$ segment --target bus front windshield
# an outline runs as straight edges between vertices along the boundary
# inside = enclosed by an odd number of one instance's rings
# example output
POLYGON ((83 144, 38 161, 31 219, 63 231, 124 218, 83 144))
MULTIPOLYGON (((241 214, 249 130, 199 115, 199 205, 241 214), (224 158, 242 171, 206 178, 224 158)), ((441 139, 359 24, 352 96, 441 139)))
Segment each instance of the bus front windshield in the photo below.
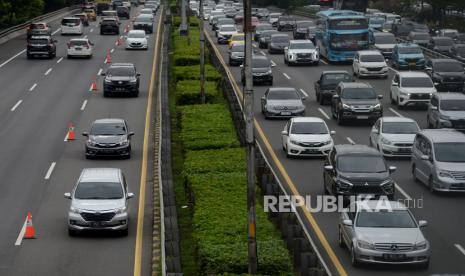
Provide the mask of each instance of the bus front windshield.
POLYGON ((368 33, 361 33, 357 34, 331 34, 330 45, 332 50, 339 51, 356 51, 360 50, 367 49, 368 45, 368 33))

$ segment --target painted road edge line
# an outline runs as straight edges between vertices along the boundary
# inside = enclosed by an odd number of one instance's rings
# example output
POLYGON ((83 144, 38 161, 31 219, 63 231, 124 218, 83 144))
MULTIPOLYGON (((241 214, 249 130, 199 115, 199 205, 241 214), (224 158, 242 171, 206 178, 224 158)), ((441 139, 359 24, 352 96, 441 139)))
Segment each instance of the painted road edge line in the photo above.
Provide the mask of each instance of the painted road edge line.
POLYGON ((35 83, 30 87, 29 91, 33 91, 37 86, 37 83, 35 83))
POLYGON ((81 107, 81 111, 83 111, 85 108, 87 104, 88 100, 84 100, 84 101, 81 107))
POLYGON ((349 143, 354 145, 355 144, 356 144, 354 140, 353 141, 350 137, 346 137, 346 140, 350 142, 349 143))
POLYGON ((1 64, 0 63, 0 68, 2 68, 2 67, 10 62, 17 57, 26 52, 26 49, 25 49, 21 51, 7 60, 1 64))
POLYGON ((15 245, 16 246, 22 245, 21 244, 25 233, 27 222, 27 216, 22 227, 16 240, 15 245))
POLYGON ((45 73, 44 75, 47 76, 53 69, 54 68, 49 68, 45 73))
POLYGON ((465 249, 459 244, 454 244, 455 247, 464 255, 465 255, 465 249))
POLYGON ((404 116, 395 110, 393 108, 389 107, 389 110, 397 116, 400 117, 404 117, 404 116))
POLYGON ((287 74, 283 72, 282 74, 289 80, 292 78, 287 74))
POLYGON ((308 95, 304 89, 300 89, 301 93, 306 97, 308 98, 309 95, 308 95))
POLYGON ((61 57, 61 58, 57 60, 57 64, 61 62, 63 59, 63 57, 61 57))
POLYGON ((52 174, 54 169, 56 165, 56 162, 52 162, 44 178, 46 180, 50 179, 51 175, 52 174))
POLYGON ((328 120, 330 120, 330 118, 326 112, 321 108, 318 108, 318 111, 328 120))

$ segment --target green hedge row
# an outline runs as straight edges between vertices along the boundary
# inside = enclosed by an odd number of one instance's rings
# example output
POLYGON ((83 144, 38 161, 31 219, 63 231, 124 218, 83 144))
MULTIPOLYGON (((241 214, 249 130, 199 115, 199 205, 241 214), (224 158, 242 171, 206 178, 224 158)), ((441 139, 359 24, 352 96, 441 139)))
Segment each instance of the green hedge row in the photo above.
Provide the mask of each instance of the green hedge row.
MULTIPOLYGON (((195 16, 190 16, 188 20, 190 28, 191 27, 195 27, 199 26, 199 19, 195 16)), ((174 18, 173 16, 173 20, 172 24, 174 28, 175 29, 179 28, 179 27, 181 23, 181 17, 177 16, 175 16, 174 18)))
MULTIPOLYGON (((198 65, 195 65, 191 66, 175 66, 174 69, 174 80, 177 82, 183 80, 199 80, 200 78, 200 66, 198 65)), ((216 69, 216 68, 209 64, 205 64, 205 79, 208 81, 212 81, 219 82, 222 78, 220 74, 216 69)))
MULTIPOLYGON (((199 104, 201 103, 200 94, 200 85, 199 81, 195 80, 185 80, 179 81, 176 85, 176 91, 175 89, 176 97, 176 101, 177 105, 186 105, 199 104)), ((204 84, 205 95, 206 103, 215 103, 219 101, 221 95, 218 89, 218 83, 210 81, 206 81, 204 84)))

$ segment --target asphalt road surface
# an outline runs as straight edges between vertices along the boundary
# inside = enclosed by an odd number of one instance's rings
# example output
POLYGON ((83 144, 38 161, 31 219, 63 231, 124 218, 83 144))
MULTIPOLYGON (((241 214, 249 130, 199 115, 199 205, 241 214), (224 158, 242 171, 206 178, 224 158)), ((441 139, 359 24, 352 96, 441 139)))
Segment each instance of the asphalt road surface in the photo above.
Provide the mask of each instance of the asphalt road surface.
MULTIPOLYGON (((415 200, 416 208, 410 208, 417 219, 427 220, 430 224, 422 230, 426 238, 430 241, 432 250, 430 269, 424 270, 410 266, 364 266, 360 268, 352 268, 349 251, 338 247, 338 225, 339 213, 322 213, 302 214, 307 227, 319 246, 325 261, 335 275, 419 275, 446 274, 457 275, 465 272, 465 237, 462 232, 465 228, 464 195, 434 195, 429 192, 427 187, 413 181, 410 170, 410 159, 387 159, 388 164, 398 168, 393 177, 397 183, 396 198, 406 203, 405 199, 411 199, 409 205, 413 206, 415 200), (316 234, 315 225, 320 229, 322 233, 316 234)), ((330 129, 337 132, 333 138, 336 145, 354 143, 368 145, 371 125, 362 123, 340 126, 331 117, 330 105, 320 106, 316 101, 314 84, 323 70, 345 70, 352 72, 352 65, 328 65, 324 60, 317 66, 288 66, 284 64, 284 58, 282 54, 271 55, 265 50, 259 49, 254 41, 254 49, 258 55, 265 55, 277 65, 273 68, 274 82, 273 87, 294 87, 309 97, 305 100, 306 116, 315 116, 324 119, 330 129)), ((254 102, 255 118, 260 129, 256 133, 263 132, 264 138, 261 142, 265 149, 268 145, 271 150, 266 153, 273 161, 273 165, 287 185, 289 193, 293 195, 293 187, 299 195, 323 195, 323 159, 287 159, 282 149, 281 133, 287 120, 266 120, 261 113, 260 99, 269 86, 260 86, 254 85, 254 102)), ((389 89, 395 70, 391 69, 388 79, 364 79, 360 81, 369 83, 383 96, 384 116, 403 116, 415 119, 422 128, 426 128, 426 110, 421 108, 401 110, 390 104, 389 89)), ((219 50, 226 64, 228 64, 228 52, 227 45, 218 45, 208 23, 205 28, 219 50)), ((229 67, 240 88, 240 67, 229 67)))
MULTIPOLYGON (((2 159, 0 166, 0 208, 2 215, 0 226, 0 275, 133 275, 136 267, 141 269, 143 275, 149 275, 151 267, 151 189, 147 188, 144 199, 140 194, 142 159, 144 152, 143 146, 147 105, 157 33, 149 36, 149 51, 126 51, 123 46, 115 46, 118 36, 110 35, 100 36, 98 22, 91 22, 90 26, 85 28, 85 34, 95 45, 93 59, 66 59, 66 43, 73 36, 60 36, 59 20, 51 23, 57 41, 57 58, 27 60, 25 52, 26 37, 19 37, 0 45, 0 145, 0 155, 2 159), (67 230, 67 215, 70 200, 64 198, 63 194, 72 190, 82 169, 89 167, 120 167, 126 175, 130 191, 137 195, 130 202, 130 219, 129 236, 123 237, 106 233, 94 233, 69 238, 67 230), (84 153, 84 140, 80 132, 88 131, 92 120, 109 117, 125 119, 135 134, 132 144, 132 156, 130 160, 86 160, 84 153), (103 98, 102 87, 103 77, 97 77, 98 92, 88 91, 93 79, 99 71, 105 72, 109 65, 103 63, 109 51, 113 62, 133 62, 141 74, 140 93, 138 98, 103 98), (37 238, 33 240, 21 240, 20 232, 28 211, 32 213, 37 238), (77 141, 65 141, 69 123, 74 123, 77 141), (138 208, 140 200, 145 208, 141 228, 137 231, 138 208), (140 258, 135 258, 136 239, 142 245, 140 258)), ((122 19, 121 34, 124 35, 123 29, 131 21, 122 19)), ((154 21, 155 31, 159 21, 158 15, 154 21)), ((152 149, 150 142, 148 147, 144 149, 147 154, 152 149)), ((137 14, 137 8, 132 9, 132 18, 137 14)))

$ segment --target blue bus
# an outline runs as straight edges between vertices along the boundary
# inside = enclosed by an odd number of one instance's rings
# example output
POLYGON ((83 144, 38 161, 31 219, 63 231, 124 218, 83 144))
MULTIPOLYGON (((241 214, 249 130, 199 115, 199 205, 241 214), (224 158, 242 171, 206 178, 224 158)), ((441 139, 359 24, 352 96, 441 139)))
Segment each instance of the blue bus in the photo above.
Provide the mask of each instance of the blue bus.
POLYGON ((369 31, 368 20, 362 13, 348 10, 329 10, 327 11, 322 11, 317 13, 317 32, 315 36, 316 43, 320 50, 320 55, 324 57, 331 62, 351 61, 353 58, 356 51, 368 49, 369 45, 369 31))

